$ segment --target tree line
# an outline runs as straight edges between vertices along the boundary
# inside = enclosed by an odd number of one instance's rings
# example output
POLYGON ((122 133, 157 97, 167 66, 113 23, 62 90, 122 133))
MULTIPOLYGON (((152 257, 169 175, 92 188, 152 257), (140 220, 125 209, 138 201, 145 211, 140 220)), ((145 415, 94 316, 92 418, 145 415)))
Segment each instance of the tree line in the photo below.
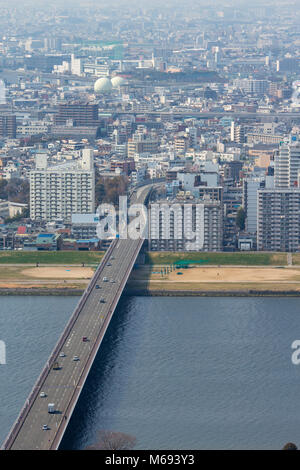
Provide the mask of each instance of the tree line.
POLYGON ((0 180, 0 199, 7 200, 11 202, 21 203, 28 204, 29 202, 30 187, 28 181, 18 178, 12 178, 9 180, 3 180, 5 179, 0 180))
POLYGON ((97 174, 95 185, 95 198, 96 206, 102 203, 110 203, 118 207, 119 200, 119 196, 126 194, 128 187, 128 179, 124 176, 118 176, 111 178, 101 176, 97 174))

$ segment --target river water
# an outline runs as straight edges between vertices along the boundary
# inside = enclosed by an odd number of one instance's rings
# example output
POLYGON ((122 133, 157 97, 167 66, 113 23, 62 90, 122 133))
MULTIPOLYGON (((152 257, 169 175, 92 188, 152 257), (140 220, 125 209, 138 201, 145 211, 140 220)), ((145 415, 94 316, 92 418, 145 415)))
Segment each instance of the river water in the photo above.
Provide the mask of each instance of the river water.
MULTIPOLYGON (((61 445, 61 449, 83 449, 94 443, 100 430, 126 433, 137 438, 136 449, 280 449, 288 440, 300 445, 300 366, 291 364, 292 342, 300 337, 300 311, 298 298, 242 298, 135 297, 122 299, 109 327, 61 445)), ((78 300, 74 297, 0 297, 0 339, 6 342, 7 365, 0 365, 0 442, 4 439, 78 300)))

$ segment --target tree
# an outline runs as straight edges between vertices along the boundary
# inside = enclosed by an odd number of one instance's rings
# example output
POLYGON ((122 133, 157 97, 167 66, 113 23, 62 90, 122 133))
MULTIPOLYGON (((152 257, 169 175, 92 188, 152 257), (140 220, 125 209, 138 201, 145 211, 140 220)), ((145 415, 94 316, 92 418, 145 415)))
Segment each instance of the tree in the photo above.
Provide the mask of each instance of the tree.
POLYGON ((9 200, 7 201, 22 203, 29 203, 29 194, 30 190, 29 181, 18 178, 11 178, 9 181, 3 180, 0 181, 0 199, 9 200))
POLYGON ((97 177, 95 185, 95 194, 96 204, 99 204, 103 202, 115 204, 113 205, 118 206, 119 200, 119 195, 125 195, 127 191, 128 185, 128 179, 124 176, 118 176, 111 178, 103 177, 99 176, 101 177, 97 177))
POLYGON ((245 218, 246 218, 244 209, 242 208, 244 207, 240 207, 238 210, 236 218, 236 224, 240 231, 243 231, 245 228, 245 218))
POLYGON ((88 447, 84 450, 129 450, 133 448, 136 443, 136 437, 120 432, 115 432, 102 430, 98 432, 98 439, 96 443, 88 447))
POLYGON ((293 443, 292 442, 288 442, 287 445, 286 443, 282 450, 298 450, 297 446, 293 443))

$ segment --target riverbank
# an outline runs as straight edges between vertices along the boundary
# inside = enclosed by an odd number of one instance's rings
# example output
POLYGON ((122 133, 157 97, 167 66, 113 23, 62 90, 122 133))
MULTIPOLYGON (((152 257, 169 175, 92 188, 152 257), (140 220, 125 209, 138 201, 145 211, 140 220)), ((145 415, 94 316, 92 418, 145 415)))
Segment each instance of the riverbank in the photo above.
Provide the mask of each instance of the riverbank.
MULTIPOLYGON (((158 265, 153 266, 143 265, 133 270, 127 284, 125 294, 137 296, 270 296, 300 296, 300 266, 291 265, 287 266, 201 266, 191 266, 178 269, 174 267, 158 265)), ((0 265, 0 295, 82 295, 94 273, 95 267, 81 266, 52 265, 46 266, 13 265, 8 266, 0 265)))
POLYGON ((49 287, 47 288, 41 287, 39 288, 0 288, 0 296, 58 296, 80 296, 84 293, 84 289, 70 288, 53 288, 49 287))
POLYGON ((137 297, 141 296, 162 297, 230 297, 300 297, 300 291, 268 290, 199 290, 157 290, 143 289, 137 290, 128 288, 124 291, 124 295, 137 297))
MULTIPOLYGON (((129 287, 124 290, 123 295, 125 296, 140 297, 300 297, 300 291, 294 290, 259 290, 251 289, 229 290, 182 290, 176 289, 171 290, 149 289, 134 289, 129 287)), ((64 296, 82 296, 84 289, 72 288, 65 288, 40 287, 36 288, 0 288, 0 296, 64 296)))

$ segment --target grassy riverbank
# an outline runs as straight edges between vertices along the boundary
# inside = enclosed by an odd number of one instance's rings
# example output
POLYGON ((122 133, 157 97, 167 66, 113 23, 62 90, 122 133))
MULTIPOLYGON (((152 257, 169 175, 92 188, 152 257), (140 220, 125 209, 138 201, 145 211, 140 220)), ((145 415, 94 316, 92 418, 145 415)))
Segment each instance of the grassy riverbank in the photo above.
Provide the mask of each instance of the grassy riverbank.
MULTIPOLYGON (((147 295, 158 295, 164 291, 167 295, 176 294, 180 292, 193 293, 200 295, 211 292, 211 294, 236 292, 245 293, 252 291, 262 293, 293 292, 297 294, 300 292, 300 258, 295 254, 288 259, 287 253, 184 253, 152 252, 146 254, 146 264, 133 270, 127 285, 127 292, 147 292, 147 295), (178 270, 173 266, 180 261, 191 261, 190 265, 186 270, 183 266, 178 270), (206 261, 198 264, 193 261, 206 261)), ((102 260, 103 252, 0 252, 0 289, 3 293, 7 291, 18 292, 24 288, 27 292, 44 292, 54 293, 58 290, 63 293, 69 291, 80 292, 84 290, 92 277, 97 265, 102 260)))
POLYGON ((98 264, 102 259, 104 252, 84 251, 0 251, 0 264, 34 264, 38 263, 43 264, 51 264, 55 265, 60 264, 71 265, 94 264, 98 264))
POLYGON ((187 252, 146 252, 146 264, 153 265, 169 265, 184 260, 194 262, 196 261, 201 263, 203 260, 203 265, 233 265, 256 266, 276 266, 274 265, 283 266, 287 265, 287 253, 275 253, 241 252, 227 253, 219 252, 221 253, 187 252))
MULTIPOLYGON (((287 253, 270 253, 246 252, 227 253, 181 252, 147 252, 145 258, 145 263, 149 265, 169 265, 184 260, 196 261, 204 264, 213 265, 233 265, 256 266, 283 266, 287 265, 287 253)), ((0 251, 0 264, 50 264, 81 265, 82 263, 89 264, 98 264, 102 259, 104 252, 82 251, 0 251)), ((293 264, 300 264, 300 253, 298 254, 293 254, 293 264)))

